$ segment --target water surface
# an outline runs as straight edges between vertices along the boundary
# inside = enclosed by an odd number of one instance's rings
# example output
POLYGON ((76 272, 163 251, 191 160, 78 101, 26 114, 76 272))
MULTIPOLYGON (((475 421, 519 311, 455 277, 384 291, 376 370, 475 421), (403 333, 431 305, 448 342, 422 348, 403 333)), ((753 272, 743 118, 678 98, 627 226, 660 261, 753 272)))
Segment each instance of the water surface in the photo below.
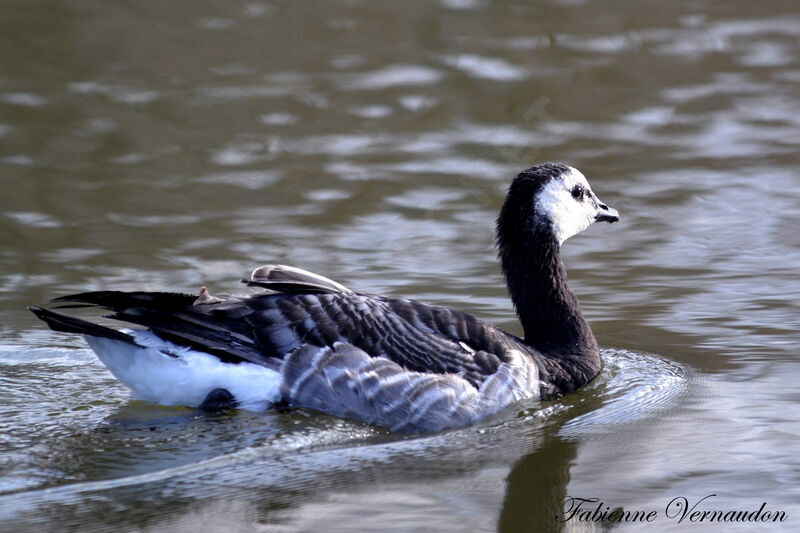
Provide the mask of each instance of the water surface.
POLYGON ((737 526, 744 530, 796 530, 800 516, 800 423, 797 419, 800 332, 800 156, 800 12, 792 1, 704 3, 553 1, 530 4, 457 0, 395 4, 359 2, 102 2, 72 0, 52 3, 5 2, 0 16, 0 319, 0 529, 74 530, 215 531, 419 531, 597 531, 605 526, 554 520, 564 496, 598 498, 611 508, 656 510, 659 518, 650 526, 622 525, 621 529, 718 530, 718 525, 680 523, 665 516, 666 505, 677 496, 693 503, 712 493, 707 509, 781 509, 789 516, 784 523, 737 526), (566 161, 583 170, 601 199, 621 212, 621 224, 595 227, 567 242, 563 255, 573 287, 603 349, 605 369, 592 385, 559 401, 517 405, 468 429, 400 438, 380 429, 308 412, 208 416, 134 401, 77 337, 48 331, 24 307, 70 291, 117 289, 241 291, 237 280, 261 263, 276 262, 307 267, 362 291, 409 297, 459 308, 520 334, 493 255, 492 224, 510 178, 526 166, 545 160, 566 161))

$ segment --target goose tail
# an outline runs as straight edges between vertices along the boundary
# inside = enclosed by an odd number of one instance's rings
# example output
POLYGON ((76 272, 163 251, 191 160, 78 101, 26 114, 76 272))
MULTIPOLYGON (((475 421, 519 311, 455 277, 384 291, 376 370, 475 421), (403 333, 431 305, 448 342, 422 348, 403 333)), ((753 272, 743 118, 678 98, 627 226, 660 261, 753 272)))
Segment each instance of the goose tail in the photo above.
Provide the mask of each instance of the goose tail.
POLYGON ((70 316, 39 306, 30 306, 28 309, 49 326, 52 330, 57 331, 71 333, 76 333, 101 338, 106 338, 135 344, 134 338, 130 335, 121 331, 75 317, 70 316))
MULTIPOLYGON (((119 381, 132 389, 135 398, 164 405, 196 407, 203 405, 209 394, 219 389, 227 391, 233 396, 238 407, 253 411, 264 411, 280 399, 280 373, 274 369, 244 361, 237 364, 223 362, 216 356, 165 340, 151 330, 133 329, 117 330, 39 306, 30 306, 30 310, 53 330, 81 334, 101 361, 119 381)), ((67 307, 86 307, 71 305, 67 307)))

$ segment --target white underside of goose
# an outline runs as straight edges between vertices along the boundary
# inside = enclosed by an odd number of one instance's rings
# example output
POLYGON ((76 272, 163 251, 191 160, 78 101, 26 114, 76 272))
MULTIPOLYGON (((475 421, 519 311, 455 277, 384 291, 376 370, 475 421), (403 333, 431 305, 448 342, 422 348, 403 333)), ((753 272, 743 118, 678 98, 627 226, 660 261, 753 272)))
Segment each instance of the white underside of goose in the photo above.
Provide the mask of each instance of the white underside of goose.
POLYGON ((160 338, 150 330, 125 329, 121 330, 134 338, 137 345, 118 340, 85 335, 85 339, 98 357, 117 379, 132 389, 135 399, 171 406, 198 407, 210 391, 219 388, 228 390, 236 399, 240 408, 255 411, 263 411, 280 398, 281 373, 266 367, 246 362, 235 364, 223 362, 215 356, 175 344, 160 338))

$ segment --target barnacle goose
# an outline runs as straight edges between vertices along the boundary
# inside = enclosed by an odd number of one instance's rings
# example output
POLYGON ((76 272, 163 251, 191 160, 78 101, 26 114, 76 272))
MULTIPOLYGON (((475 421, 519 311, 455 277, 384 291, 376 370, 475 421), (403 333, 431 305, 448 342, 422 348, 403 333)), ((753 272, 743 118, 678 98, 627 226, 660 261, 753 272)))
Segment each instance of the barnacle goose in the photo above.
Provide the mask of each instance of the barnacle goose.
POLYGON ((256 268, 244 283, 258 291, 244 296, 212 297, 204 287, 199 294, 102 291, 63 296, 52 301, 66 304, 53 308, 94 307, 112 311, 108 317, 141 326, 136 329, 113 329, 40 306, 29 308, 53 330, 83 334, 102 362, 141 399, 166 405, 198 406, 213 409, 231 406, 260 411, 276 406, 303 407, 382 426, 397 432, 425 432, 466 425, 526 398, 545 398, 573 391, 593 379, 602 367, 598 345, 568 284, 558 250, 564 241, 597 221, 618 222, 618 212, 599 201, 580 171, 562 164, 543 163, 521 172, 512 182, 496 223, 498 255, 512 301, 524 330, 523 340, 459 311, 410 300, 358 293, 319 274, 276 264, 256 268))

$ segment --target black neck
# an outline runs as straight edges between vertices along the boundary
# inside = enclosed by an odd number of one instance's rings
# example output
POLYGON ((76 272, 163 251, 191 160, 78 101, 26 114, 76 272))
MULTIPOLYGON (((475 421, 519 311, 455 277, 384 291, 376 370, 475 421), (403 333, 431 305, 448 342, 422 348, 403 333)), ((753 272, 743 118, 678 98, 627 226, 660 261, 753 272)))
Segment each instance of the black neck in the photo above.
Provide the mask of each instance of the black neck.
POLYGON ((510 294, 525 332, 525 342, 545 353, 552 351, 570 351, 588 345, 592 346, 596 345, 590 329, 582 314, 577 299, 568 286, 566 272, 560 259, 559 246, 554 236, 547 234, 539 234, 534 242, 528 242, 525 250, 507 250, 500 257, 510 294))
POLYGON ((577 299, 568 286, 566 272, 560 258, 560 247, 553 233, 541 227, 541 230, 527 235, 523 232, 510 239, 501 239, 499 256, 509 292, 525 332, 525 342, 538 352, 557 361, 559 366, 570 375, 559 378, 553 377, 559 389, 566 392, 591 380, 599 371, 601 362, 598 347, 592 331, 583 316, 577 299))

